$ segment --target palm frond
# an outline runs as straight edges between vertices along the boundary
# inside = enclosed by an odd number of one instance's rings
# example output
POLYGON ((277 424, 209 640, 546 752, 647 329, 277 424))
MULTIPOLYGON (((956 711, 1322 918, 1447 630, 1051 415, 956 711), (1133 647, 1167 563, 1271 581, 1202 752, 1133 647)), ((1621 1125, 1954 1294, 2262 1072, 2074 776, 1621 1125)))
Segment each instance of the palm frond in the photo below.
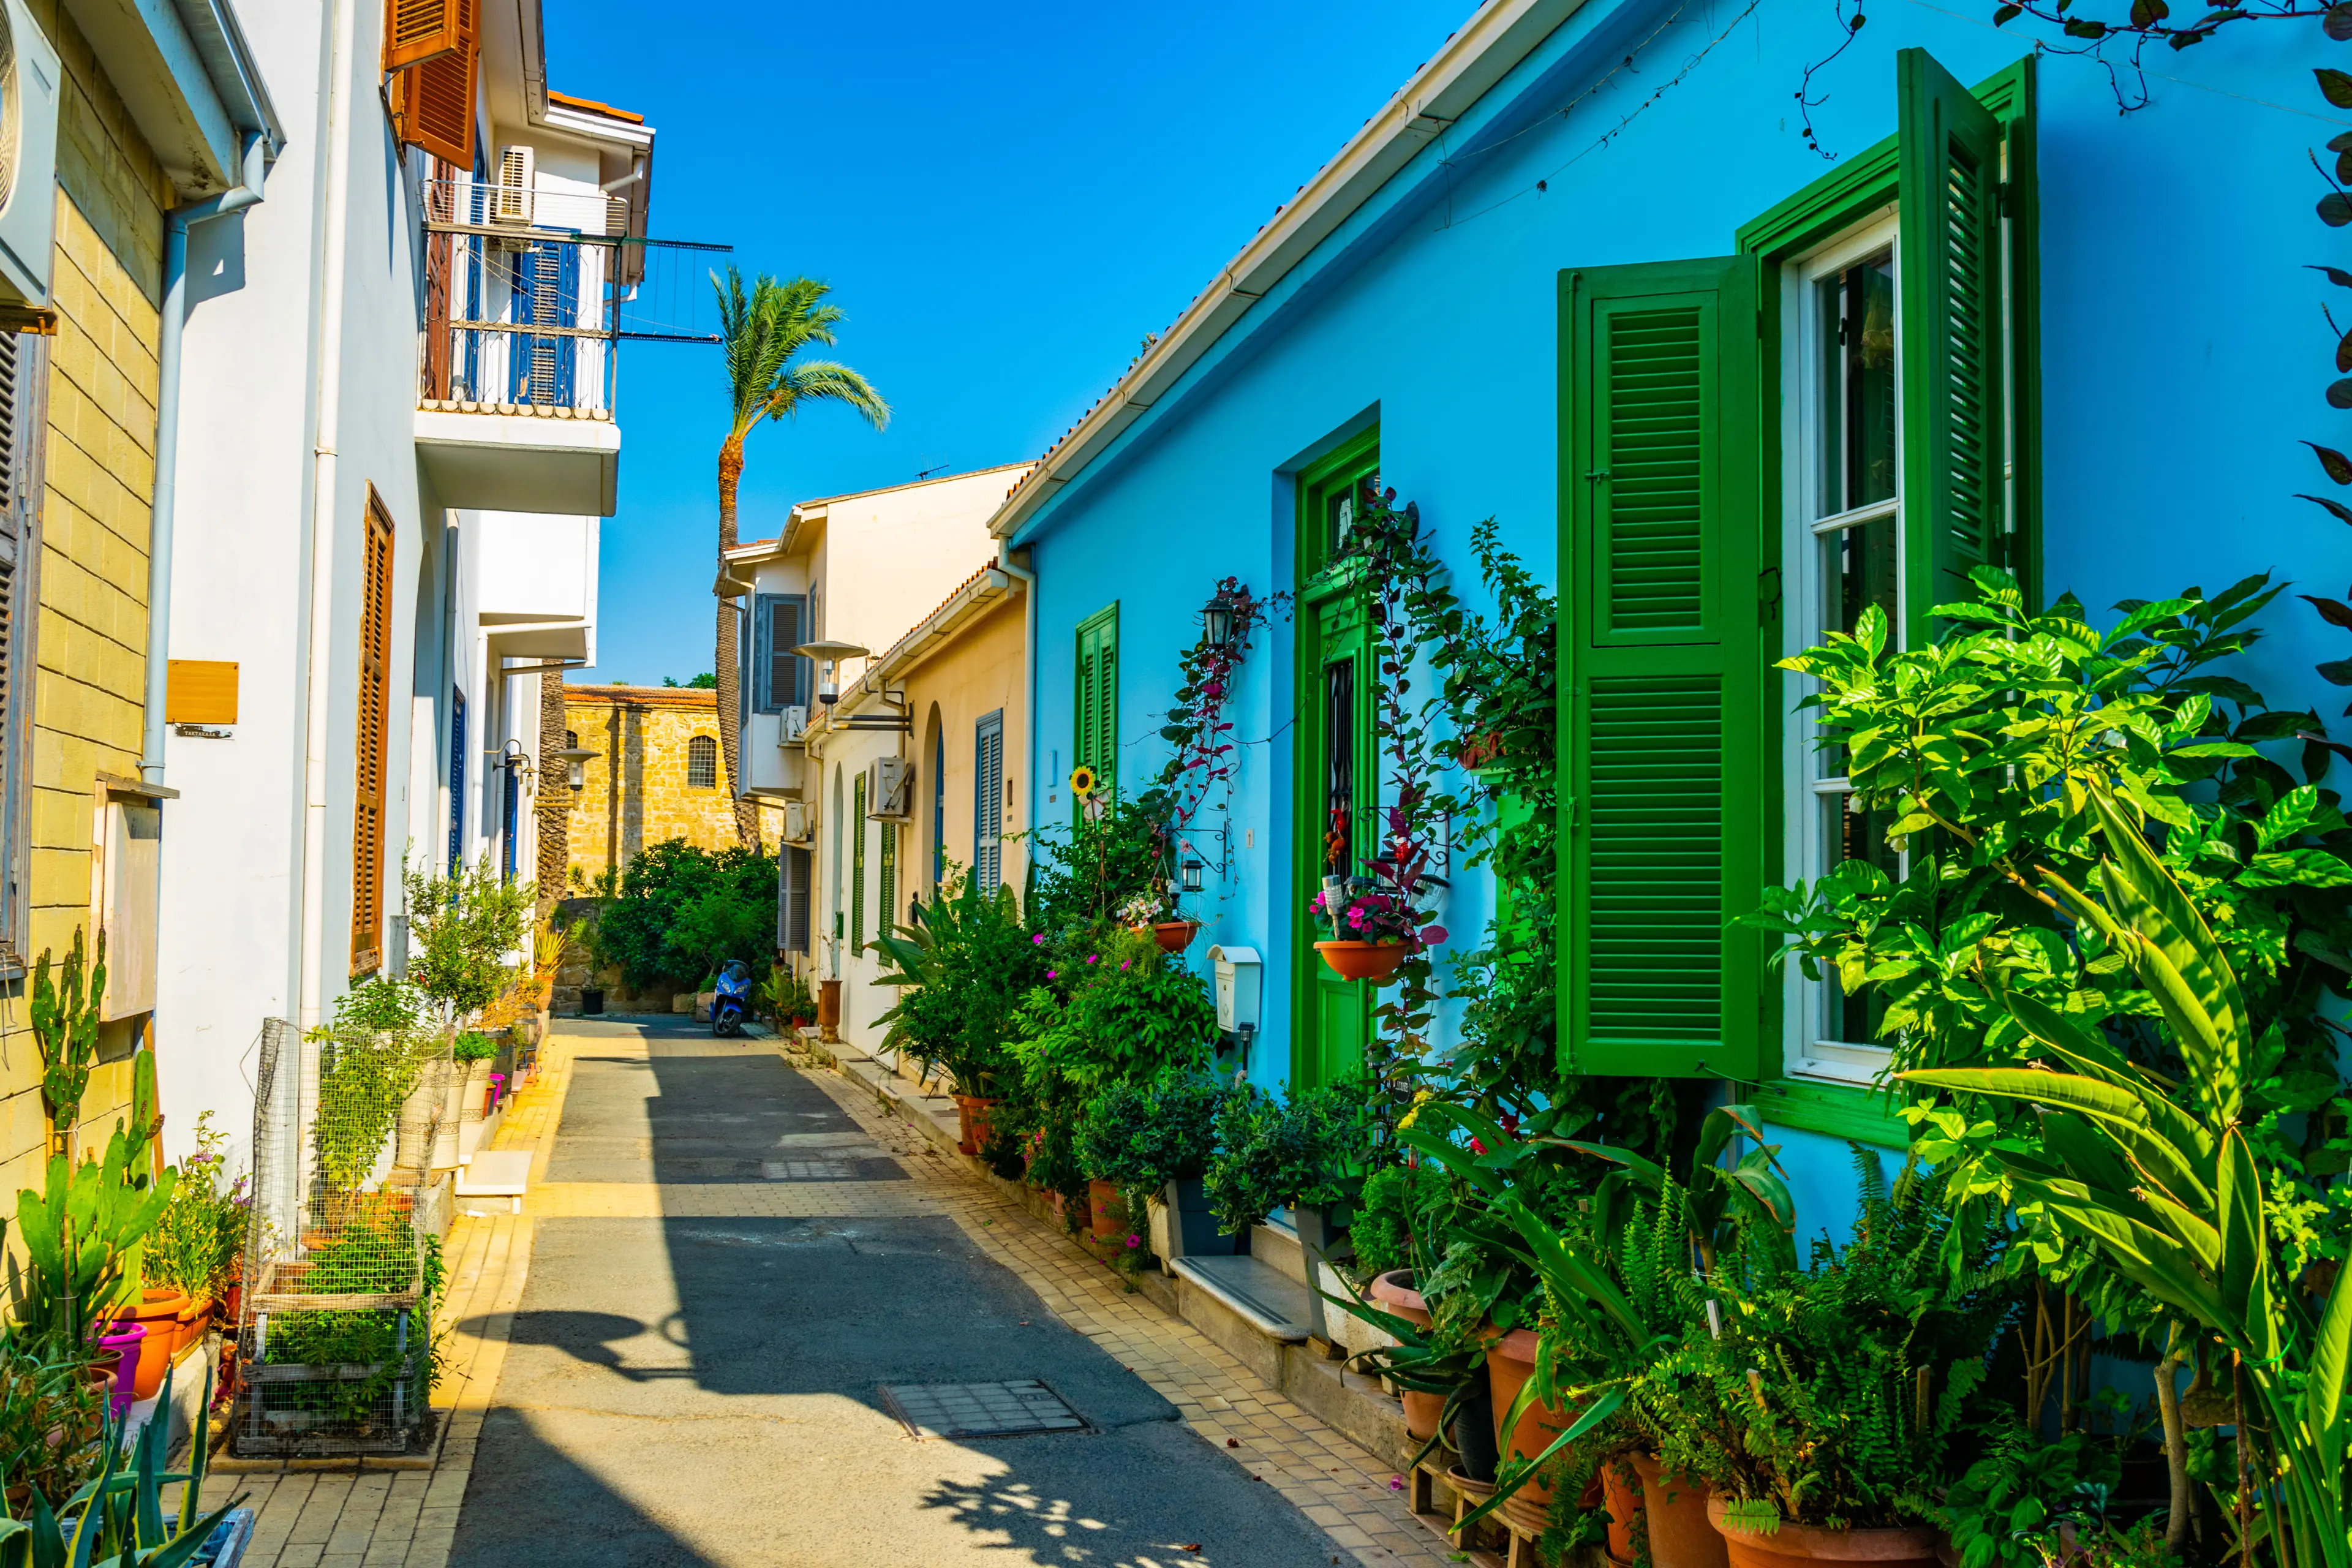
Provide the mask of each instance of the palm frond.
POLYGON ((796 414, 802 403, 825 401, 845 404, 866 418, 877 430, 887 428, 892 412, 889 405, 858 372, 836 362, 807 361, 790 366, 780 380, 768 405, 771 418, 796 414))

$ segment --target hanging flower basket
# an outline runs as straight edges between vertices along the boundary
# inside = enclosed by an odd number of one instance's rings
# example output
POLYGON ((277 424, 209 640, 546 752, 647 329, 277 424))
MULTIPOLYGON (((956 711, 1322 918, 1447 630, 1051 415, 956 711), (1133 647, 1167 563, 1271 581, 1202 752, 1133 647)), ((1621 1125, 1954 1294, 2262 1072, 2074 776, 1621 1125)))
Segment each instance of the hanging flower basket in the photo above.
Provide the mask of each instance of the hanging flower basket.
POLYGON ((1329 968, 1343 980, 1356 981, 1386 979, 1402 963, 1408 951, 1402 942, 1378 943, 1360 941, 1319 941, 1314 944, 1329 968))
POLYGON ((1187 949, 1200 929, 1200 922, 1190 921, 1155 922, 1150 928, 1160 948, 1168 952, 1180 952, 1187 949))

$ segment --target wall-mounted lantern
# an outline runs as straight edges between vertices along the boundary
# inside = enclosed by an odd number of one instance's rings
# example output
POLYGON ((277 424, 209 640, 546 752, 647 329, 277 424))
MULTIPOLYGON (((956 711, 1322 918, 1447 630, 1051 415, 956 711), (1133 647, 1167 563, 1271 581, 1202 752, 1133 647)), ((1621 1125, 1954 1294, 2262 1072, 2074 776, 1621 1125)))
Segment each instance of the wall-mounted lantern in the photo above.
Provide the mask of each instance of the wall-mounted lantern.
POLYGON ((569 787, 576 793, 584 789, 584 769, 586 762, 603 754, 595 751, 572 746, 548 753, 550 761, 561 763, 565 768, 569 787))

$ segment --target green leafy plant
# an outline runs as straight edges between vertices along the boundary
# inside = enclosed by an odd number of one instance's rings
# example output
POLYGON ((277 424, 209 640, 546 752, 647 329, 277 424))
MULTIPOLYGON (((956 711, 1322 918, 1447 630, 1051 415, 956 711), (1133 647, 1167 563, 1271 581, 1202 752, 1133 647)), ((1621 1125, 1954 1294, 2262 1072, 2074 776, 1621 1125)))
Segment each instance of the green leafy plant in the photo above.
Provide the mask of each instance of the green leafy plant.
POLYGON ((499 1052, 498 1043, 491 1036, 484 1032, 468 1030, 459 1033, 453 1043, 451 1054, 454 1059, 462 1063, 484 1062, 495 1059, 499 1052))
POLYGON ((630 990, 643 993, 663 984, 683 990, 729 959, 740 958, 757 969, 773 957, 779 864, 774 856, 736 845, 711 852, 674 838, 639 851, 625 867, 618 893, 597 912, 595 950, 620 969, 630 990))
POLYGON ((773 965, 755 994, 759 1011, 779 1033, 815 1017, 815 1003, 807 984, 784 964, 773 965))
POLYGON ((2242 1537, 2258 1519, 2275 1558, 2296 1568, 2341 1568, 2352 1556, 2346 1523, 2346 1467, 2352 1432, 2345 1394, 2352 1374, 2352 1268, 2337 1268, 2325 1292, 2305 1285, 2297 1255, 2305 1240, 2290 1207, 2275 1201, 2284 1173, 2268 1119, 2253 1121, 2251 1088, 2274 1073, 2286 1050, 2279 1025, 2259 1029, 2230 954, 2188 885, 2152 847, 2116 793, 2095 787, 2088 798, 2105 851, 2083 889, 2045 869, 2041 880, 2079 921, 2084 942, 2116 956, 2144 989, 2182 1068, 2178 1079, 2130 1060, 2105 1036, 2016 986, 1991 982, 2001 1008, 2031 1044, 2033 1058, 2020 1067, 1921 1068, 1902 1075, 1917 1088, 2010 1099, 2040 1107, 2040 1144, 1996 1144, 1986 1155, 2065 1233, 2091 1246, 2147 1296, 2217 1339, 2227 1356, 2238 1444, 2242 1537))
POLYGON ((943 897, 919 908, 908 924, 876 935, 885 971, 876 984, 902 987, 898 1001, 877 1020, 888 1026, 885 1040, 920 1061, 926 1073, 944 1069, 961 1093, 983 1095, 1010 1062, 1006 1045, 1015 1032, 1014 1016, 1048 966, 1040 938, 1023 919, 1020 902, 1010 887, 982 888, 967 876, 952 875, 943 897))
POLYGON ((250 1220, 250 1202, 246 1176, 227 1181, 224 1155, 227 1138, 213 1125, 213 1110, 201 1111, 195 1131, 196 1151, 181 1163, 172 1194, 144 1248, 144 1273, 159 1283, 178 1287, 194 1300, 217 1300, 241 1264, 250 1220))
POLYGON ((338 1028, 350 1032, 383 1034, 406 1037, 415 1033, 423 1025, 431 1001, 420 988, 394 976, 378 974, 358 983, 336 1000, 333 1018, 338 1028))
MULTIPOLYGON (((164 1468, 168 1422, 150 1420, 142 1427, 134 1448, 129 1437, 129 1415, 108 1426, 96 1476, 53 1506, 38 1487, 29 1490, 25 1517, 0 1520, 0 1568, 178 1568, 189 1561, 242 1499, 241 1495, 206 1514, 199 1501, 206 1469, 211 1377, 207 1370, 186 1471, 170 1472, 164 1468), (182 1488, 176 1513, 165 1513, 163 1488, 177 1483, 182 1488)), ((163 1394, 168 1409, 172 1373, 167 1371, 163 1394)))
POLYGON ((68 1138, 79 1119, 80 1107, 98 1053, 101 1007, 106 985, 106 936, 100 930, 85 977, 83 932, 78 926, 57 983, 51 980, 51 953, 46 947, 35 965, 29 1020, 43 1066, 42 1090, 56 1138, 68 1138))
POLYGON ((1426 1249, 1415 1241, 1432 1233, 1431 1215, 1446 1199, 1448 1184, 1441 1168, 1427 1163, 1383 1166, 1367 1176, 1349 1233, 1359 1270, 1367 1277, 1418 1267, 1426 1249))
POLYGON ((452 878, 408 867, 403 884, 410 921, 409 980, 440 1008, 445 1025, 477 1014, 500 995, 510 981, 509 956, 523 946, 533 919, 534 891, 531 884, 504 880, 486 853, 474 867, 452 878))
POLYGON ((1374 1124, 1367 1084, 1359 1078, 1300 1090, 1279 1101, 1255 1085, 1240 1085, 1219 1107, 1216 1119, 1216 1152, 1203 1176, 1211 1206, 1223 1233, 1241 1234, 1283 1205, 1335 1203, 1355 1191, 1372 1146, 1374 1124))
POLYGON ((311 1135, 320 1172, 337 1195, 356 1194, 371 1177, 399 1118, 402 1103, 416 1086, 431 1049, 414 1041, 370 1034, 345 1034, 331 1029, 322 1032, 318 1105, 311 1135))
POLYGON ((1948 1531, 1961 1568, 2042 1568, 2065 1561, 2061 1527, 2095 1528, 2104 1521, 2107 1496, 2120 1480, 2121 1468, 2113 1446, 2083 1433, 2069 1433, 2046 1445, 2018 1428, 2003 1433, 1990 1453, 1969 1468, 1947 1491, 1935 1517, 1948 1531))
POLYGON ((1087 1176, 1132 1190, 1157 1190, 1172 1181, 1201 1176, 1214 1155, 1217 1111, 1231 1090, 1211 1073, 1192 1071, 1165 1074, 1147 1082, 1113 1081, 1088 1101, 1077 1126, 1075 1154, 1087 1176))

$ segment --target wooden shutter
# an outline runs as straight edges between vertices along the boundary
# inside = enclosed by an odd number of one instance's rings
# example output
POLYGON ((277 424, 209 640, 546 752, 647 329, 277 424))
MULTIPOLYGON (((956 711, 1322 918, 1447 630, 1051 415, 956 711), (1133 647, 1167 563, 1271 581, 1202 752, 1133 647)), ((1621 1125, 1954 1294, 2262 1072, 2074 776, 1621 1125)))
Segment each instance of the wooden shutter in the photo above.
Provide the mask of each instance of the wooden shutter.
POLYGON ((462 8, 468 0, 386 0, 383 69, 389 74, 453 53, 467 42, 462 8))
POLYGON ((1927 646, 1932 605, 1974 596, 1968 573, 1995 556, 2005 519, 2000 125, 1993 115, 1923 49, 1911 48, 1898 53, 1900 353, 1903 409, 1902 491, 1905 525, 1905 616, 1911 647, 1927 646))
POLYGON ((783 884, 783 902, 777 910, 776 945, 788 952, 806 952, 809 949, 809 905, 814 891, 812 883, 814 857, 797 844, 786 844, 780 872, 783 884))
POLYGON ((1003 761, 1003 719, 1002 710, 982 718, 976 730, 974 781, 974 826, 971 875, 979 888, 992 889, 1002 881, 1003 761))
POLYGON ((1767 793, 1759 721, 1769 659, 1759 618, 1759 505, 1755 261, 1745 258, 1589 269, 1562 276, 1563 574, 1573 573, 1560 629, 1561 1053, 1570 1070, 1643 1076, 1756 1075, 1763 990, 1762 957, 1754 938, 1725 924, 1760 901, 1767 793))
POLYGON ((775 713, 787 706, 805 704, 809 699, 803 684, 804 667, 810 661, 792 651, 810 639, 802 631, 807 600, 801 595, 758 595, 755 598, 754 670, 757 688, 755 697, 756 711, 775 713))
POLYGON ((1098 788, 1108 790, 1116 783, 1118 753, 1118 607, 1115 604, 1089 617, 1079 628, 1074 705, 1075 721, 1074 765, 1090 766, 1097 775, 1098 788))
POLYGON ((394 524, 382 500, 371 486, 363 541, 352 858, 351 972, 356 977, 380 969, 383 891, 393 567, 394 524))
POLYGON ((853 837, 851 862, 851 942, 853 954, 862 954, 865 950, 865 922, 866 849, 869 830, 866 816, 867 795, 866 774, 861 771, 854 781, 852 811, 848 826, 853 837))
MULTIPOLYGON (((475 112, 479 57, 478 37, 480 0, 445 0, 457 13, 457 42, 451 48, 394 72, 388 85, 396 137, 466 171, 475 163, 475 112)), ((396 6, 406 0, 392 0, 396 6)))
POLYGON ((897 855, 898 826, 895 822, 885 821, 878 824, 877 913, 877 932, 882 935, 888 934, 896 923, 897 909, 897 855))
MULTIPOLYGON (((16 677, 24 610, 19 586, 26 576, 26 533, 23 489, 23 447, 27 429, 22 416, 36 405, 25 383, 24 339, 15 332, 0 332, 0 737, 12 736, 16 727, 16 677)), ((18 754, 16 747, 0 742, 0 802, 6 799, 7 771, 18 754)))

